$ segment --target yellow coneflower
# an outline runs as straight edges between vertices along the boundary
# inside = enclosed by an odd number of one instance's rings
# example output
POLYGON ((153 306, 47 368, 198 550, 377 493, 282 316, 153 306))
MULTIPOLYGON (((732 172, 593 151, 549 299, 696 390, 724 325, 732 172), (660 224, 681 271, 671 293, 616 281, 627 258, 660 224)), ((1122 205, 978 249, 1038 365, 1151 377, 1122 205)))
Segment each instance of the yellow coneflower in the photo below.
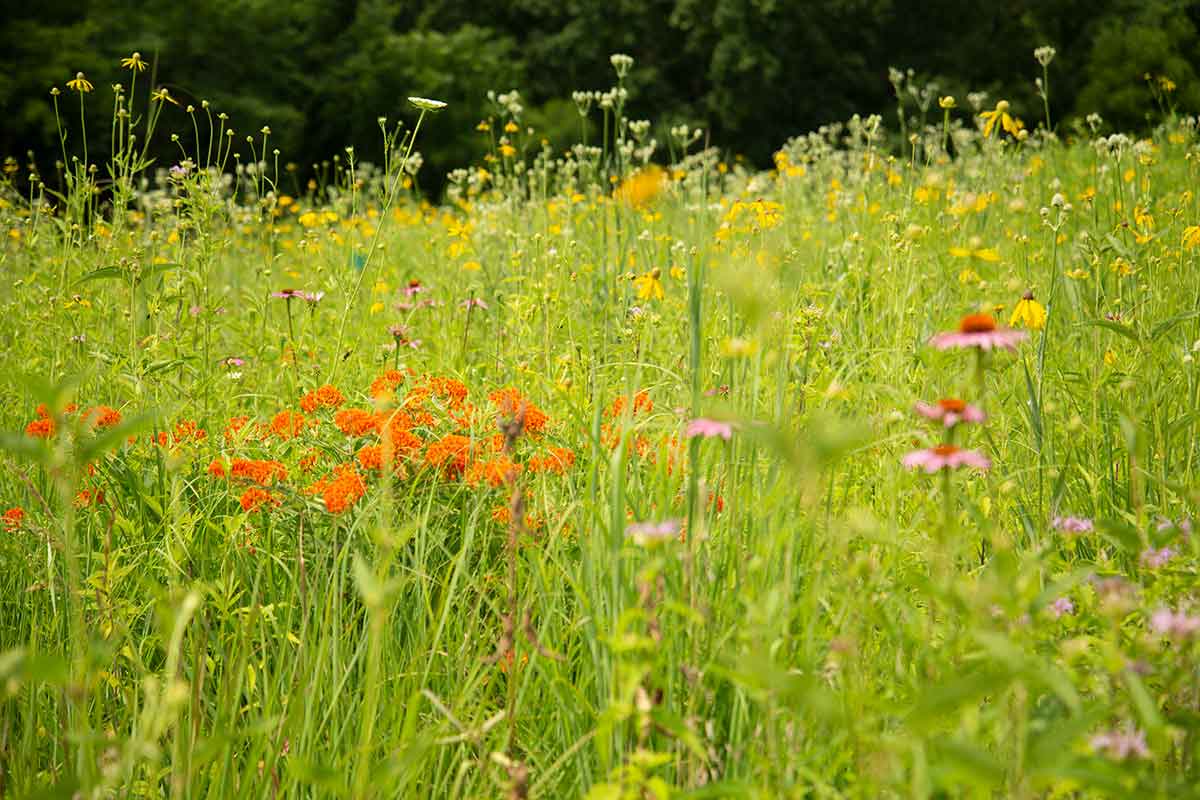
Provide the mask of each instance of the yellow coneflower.
POLYGON ((659 300, 663 299, 665 295, 663 286, 661 282, 661 270, 657 267, 633 280, 637 291, 637 298, 640 300, 659 300))
POLYGON ((618 199, 635 208, 640 208, 646 205, 656 198, 665 186, 666 178, 664 171, 655 165, 651 165, 636 172, 625 179, 615 191, 615 195, 618 199))
POLYGON ((134 52, 131 56, 120 60, 120 66, 131 71, 142 72, 147 68, 147 64, 142 58, 139 52, 134 52))
POLYGON ((169 102, 177 106, 180 104, 172 97, 171 97, 166 87, 161 87, 151 94, 151 101, 162 102, 169 102))
POLYGON ((989 138, 998 125, 1005 131, 1015 137, 1019 135, 1024 126, 1020 120, 1013 117, 1008 113, 1010 106, 1007 100, 1000 100, 994 110, 982 112, 980 116, 985 122, 983 133, 985 138, 989 138))
POLYGON ((1010 327, 1023 327, 1033 330, 1040 330, 1044 328, 1047 314, 1045 308, 1035 299, 1032 291, 1027 291, 1016 305, 1009 321, 1010 327))
POLYGON ((87 80, 83 72, 77 72, 76 77, 65 84, 70 89, 81 93, 89 93, 93 91, 94 87, 92 83, 87 80))

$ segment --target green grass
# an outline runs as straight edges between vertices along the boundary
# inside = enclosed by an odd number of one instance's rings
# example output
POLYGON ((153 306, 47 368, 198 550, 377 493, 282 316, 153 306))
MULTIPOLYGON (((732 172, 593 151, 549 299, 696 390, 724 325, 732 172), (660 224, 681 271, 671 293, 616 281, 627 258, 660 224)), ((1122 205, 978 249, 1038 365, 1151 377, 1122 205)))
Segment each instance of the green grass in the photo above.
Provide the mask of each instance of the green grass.
MULTIPOLYGON (((271 162, 224 185, 216 168, 155 180, 123 135, 100 193, 80 168, 62 193, 5 189, 0 209, 4 369, 0 498, 26 515, 0 536, 0 796, 235 797, 1194 797, 1200 776, 1197 636, 1156 632, 1154 611, 1196 615, 1197 538, 1180 527, 1197 513, 1200 283, 1189 227, 1198 224, 1195 125, 1168 118, 1146 141, 1114 149, 1081 139, 983 140, 971 115, 955 116, 948 157, 940 123, 906 157, 890 157, 871 119, 786 143, 772 173, 753 173, 711 151, 675 155, 660 178, 638 177, 620 145, 564 158, 522 134, 464 176, 442 208, 418 202, 401 174, 412 139, 392 136, 385 170, 344 157, 305 189, 271 162), (425 455, 464 407, 439 397, 400 478, 368 475, 366 493, 342 514, 305 489, 374 439, 343 436, 326 409, 295 439, 253 432, 327 382, 364 409, 372 379, 394 366, 411 371, 391 402, 401 402, 429 375, 462 380, 477 411, 464 428, 481 462, 504 409, 489 406, 489 392, 516 386, 550 421, 510 443, 523 473, 498 485, 445 475, 425 455), (912 404, 954 396, 983 407, 987 423, 956 428, 955 443, 986 453, 992 468, 928 475, 903 468, 903 455, 944 437, 912 404), (1047 323, 1013 351, 935 350, 929 338, 986 309, 1003 325, 1027 289, 1047 310, 1047 323), (289 477, 268 487, 278 504, 243 511, 244 483, 207 474, 234 457, 279 460, 289 477), (1097 734, 1140 730, 1149 755, 1120 758, 1097 734), (119 409, 121 423, 97 430, 67 402, 119 409), (731 439, 684 437, 696 417, 732 423, 731 439), (47 440, 24 434, 40 402, 59 423, 47 440), (531 466, 554 446, 576 457, 563 475, 531 466), (683 534, 643 543, 628 526, 665 521, 683 534), (1052 524, 1068 514, 1094 520, 1094 531, 1071 534, 1052 524), (318 303, 270 297, 287 288, 325 293, 318 303), (203 440, 171 438, 180 419, 207 430, 203 440), (642 180, 640 206, 612 185, 642 180), (251 417, 240 438, 222 434, 238 415, 251 417), (1165 546, 1174 556, 1153 567, 1144 552, 1165 546), (78 504, 80 490, 103 491, 103 503, 78 504), (503 522, 516 493, 526 513, 503 522)), ((234 165, 225 145, 210 145, 204 113, 179 143, 195 165, 234 165)), ((505 116, 484 137, 499 149, 505 116)), ((438 136, 435 114, 419 135, 438 136)))

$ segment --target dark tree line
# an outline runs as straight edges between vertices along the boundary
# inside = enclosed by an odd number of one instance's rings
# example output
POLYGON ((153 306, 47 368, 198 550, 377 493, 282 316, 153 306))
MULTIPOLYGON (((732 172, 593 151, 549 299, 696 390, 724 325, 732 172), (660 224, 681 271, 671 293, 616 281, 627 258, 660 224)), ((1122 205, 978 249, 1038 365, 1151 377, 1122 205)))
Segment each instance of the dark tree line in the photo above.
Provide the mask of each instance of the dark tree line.
MULTIPOLYGON (((520 88, 529 112, 526 120, 554 142, 570 142, 580 129, 570 92, 612 86, 611 52, 634 56, 629 113, 667 125, 685 122, 711 130, 713 141, 762 165, 787 137, 857 113, 882 112, 893 125, 896 100, 887 76, 889 66, 915 69, 918 81, 935 80, 942 92, 963 97, 969 88, 1007 97, 1031 125, 1042 117, 1033 82, 1041 70, 1031 51, 1046 43, 1059 51, 1050 69, 1050 101, 1055 122, 1097 111, 1115 128, 1137 129, 1156 108, 1143 75, 1166 75, 1176 84, 1170 100, 1185 112, 1200 109, 1199 0, 194 0, 42 0, 22 5, 11 2, 0 23, 0 157, 34 151, 44 163, 59 151, 49 91, 83 70, 97 88, 86 100, 96 123, 89 132, 90 153, 105 154, 112 82, 129 83, 117 60, 137 50, 154 65, 153 80, 185 104, 207 100, 245 134, 269 124, 285 159, 305 167, 352 144, 365 158, 381 149, 377 117, 408 114, 403 98, 415 93, 451 103, 420 144, 432 177, 479 157, 483 143, 474 126, 487 113, 486 90, 520 88)), ((185 112, 175 108, 164 115, 161 153, 172 158, 165 132, 191 128, 185 112)), ((152 89, 147 72, 138 93, 152 89)))

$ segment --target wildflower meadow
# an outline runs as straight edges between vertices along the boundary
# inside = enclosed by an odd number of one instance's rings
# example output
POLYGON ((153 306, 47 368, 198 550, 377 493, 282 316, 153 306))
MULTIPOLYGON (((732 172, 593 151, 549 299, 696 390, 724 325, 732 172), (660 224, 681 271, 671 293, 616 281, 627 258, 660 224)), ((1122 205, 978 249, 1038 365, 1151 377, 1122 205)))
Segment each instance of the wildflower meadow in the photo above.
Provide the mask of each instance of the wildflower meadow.
POLYGON ((1101 117, 1055 118, 1053 49, 1042 47, 1027 62, 1044 104, 1020 109, 997 95, 944 96, 895 69, 898 123, 863 115, 779 143, 772 170, 755 169, 696 127, 629 118, 631 57, 612 55, 612 86, 564 98, 579 116, 579 141, 555 149, 529 121, 518 89, 478 97, 478 159, 449 173, 443 196, 422 191, 422 144, 446 135, 442 100, 414 96, 380 109, 378 149, 344 149, 310 172, 290 164, 271 133, 159 85, 139 52, 114 65, 105 82, 77 73, 49 92, 62 152, 6 161, 0 193, 0 338, 6 355, 0 390, 0 797, 45 798, 1052 798, 1200 797, 1200 541, 1193 527, 1200 495, 1200 136, 1168 75, 1145 76, 1146 130, 1115 132, 1101 117), (85 150, 84 128, 112 131, 102 163, 85 150), (170 139, 178 153, 171 164, 148 156, 148 142, 170 139))

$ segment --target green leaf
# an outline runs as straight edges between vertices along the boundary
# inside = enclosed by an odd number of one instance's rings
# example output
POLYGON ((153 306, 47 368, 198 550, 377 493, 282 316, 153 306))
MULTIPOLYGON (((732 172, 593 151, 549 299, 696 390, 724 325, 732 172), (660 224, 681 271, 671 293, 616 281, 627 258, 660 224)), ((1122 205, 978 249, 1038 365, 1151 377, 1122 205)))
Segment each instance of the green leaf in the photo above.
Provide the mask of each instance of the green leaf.
POLYGON ((1135 343, 1141 345, 1140 337, 1136 331, 1131 327, 1106 319, 1096 319, 1084 323, 1084 324, 1107 329, 1124 337, 1135 343))
POLYGON ((48 463, 52 449, 45 440, 28 436, 23 433, 0 432, 0 449, 18 459, 44 465, 48 463))
POLYGON ((1004 781, 1005 771, 1003 763, 994 756, 987 752, 961 740, 947 739, 937 744, 935 757, 940 762, 938 771, 954 773, 976 784, 995 786, 1004 781))
POLYGON ((75 285, 98 280, 118 279, 126 277, 127 271, 118 267, 112 266, 100 268, 86 274, 77 280, 75 285))
POLYGON ((1180 323, 1200 316, 1200 311, 1192 310, 1172 316, 1155 325, 1151 330, 1148 337, 1151 342, 1155 341, 1168 333, 1180 323))
POLYGON ((1125 684, 1135 711, 1142 724, 1151 735, 1165 724, 1156 704, 1138 675, 1131 670, 1125 670, 1124 674, 1125 684))
POLYGON ((923 728, 931 726, 970 703, 975 702, 987 695, 998 693, 1008 686, 1012 679, 1012 674, 1006 671, 980 670, 927 690, 914 706, 907 718, 907 724, 917 728, 923 728))

